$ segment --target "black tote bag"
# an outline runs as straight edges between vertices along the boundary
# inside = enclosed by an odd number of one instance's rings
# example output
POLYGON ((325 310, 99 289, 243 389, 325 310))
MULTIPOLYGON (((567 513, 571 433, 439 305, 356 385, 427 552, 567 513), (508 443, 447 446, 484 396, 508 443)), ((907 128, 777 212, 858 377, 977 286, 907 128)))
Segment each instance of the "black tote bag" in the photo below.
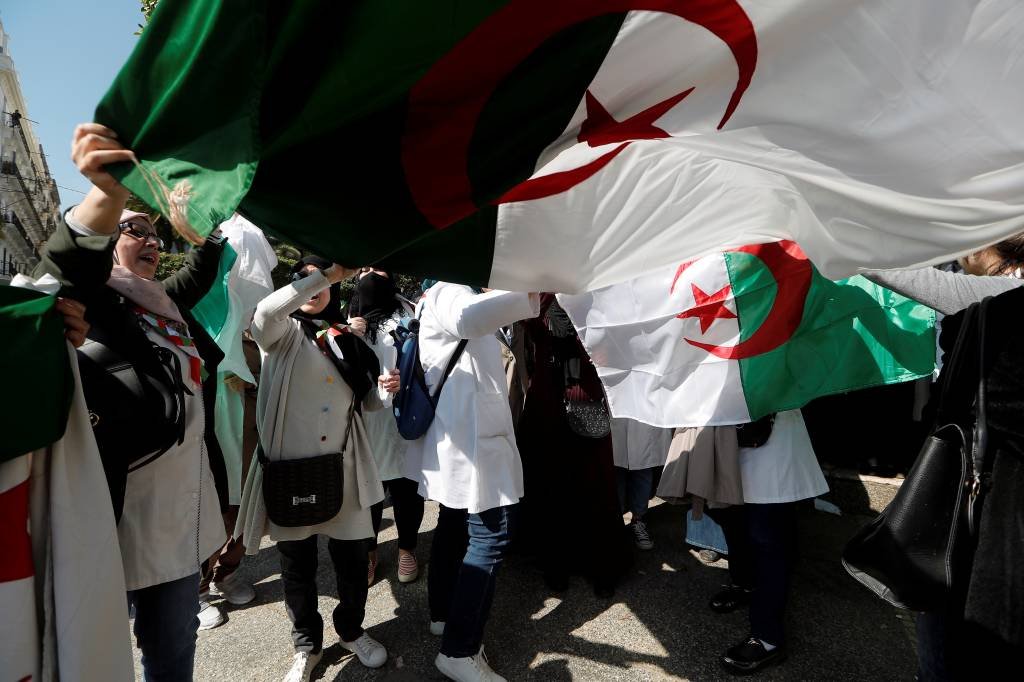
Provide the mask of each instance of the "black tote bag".
POLYGON ((965 588, 974 555, 978 522, 985 489, 987 438, 985 405, 984 344, 985 317, 990 298, 968 308, 943 377, 937 424, 941 424, 926 441, 898 493, 880 515, 856 534, 843 549, 842 564, 849 574, 879 596, 897 607, 918 611, 942 610, 965 588), (954 387, 964 386, 964 376, 970 376, 975 348, 977 355, 977 387, 973 394, 974 413, 971 417, 970 398, 956 395, 954 387))

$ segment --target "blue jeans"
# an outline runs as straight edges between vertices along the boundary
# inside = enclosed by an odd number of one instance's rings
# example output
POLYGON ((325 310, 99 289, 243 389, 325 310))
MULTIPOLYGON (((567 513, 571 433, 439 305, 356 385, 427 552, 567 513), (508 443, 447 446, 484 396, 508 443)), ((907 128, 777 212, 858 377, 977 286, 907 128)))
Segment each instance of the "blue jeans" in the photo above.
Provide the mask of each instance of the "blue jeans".
POLYGON ((470 514, 464 509, 452 509, 441 505, 430 556, 428 578, 428 599, 432 621, 445 621, 445 628, 440 649, 442 654, 452 657, 470 657, 479 652, 496 585, 496 575, 510 542, 518 505, 493 508, 477 514, 470 514))
POLYGON ((616 466, 615 469, 619 500, 622 513, 631 512, 633 520, 642 520, 647 511, 649 502, 652 496, 653 490, 654 474, 657 467, 633 470, 616 466))
POLYGON ((948 659, 953 658, 959 644, 954 620, 940 613, 923 612, 917 615, 916 628, 918 647, 918 678, 923 682, 948 682, 954 679, 948 659), (953 636, 949 637, 951 629, 953 636))
POLYGON ((693 509, 687 511, 685 541, 690 545, 704 549, 716 551, 724 555, 729 555, 728 547, 723 530, 720 525, 716 523, 706 511, 698 521, 693 518, 693 509))
POLYGON ((142 652, 141 660, 145 682, 190 682, 193 678, 193 667, 199 623, 198 615, 199 611, 198 590, 200 577, 198 572, 191 576, 141 589, 127 592, 128 601, 135 609, 134 632, 137 644, 142 652))

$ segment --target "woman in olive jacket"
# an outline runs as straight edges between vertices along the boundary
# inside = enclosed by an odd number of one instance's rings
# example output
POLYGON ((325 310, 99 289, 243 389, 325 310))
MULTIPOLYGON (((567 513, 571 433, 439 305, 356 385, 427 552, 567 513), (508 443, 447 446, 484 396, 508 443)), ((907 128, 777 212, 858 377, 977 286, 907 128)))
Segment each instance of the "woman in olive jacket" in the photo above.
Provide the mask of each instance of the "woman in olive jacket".
POLYGON ((135 631, 147 680, 191 680, 199 612, 198 588, 200 564, 224 543, 225 531, 221 513, 226 503, 226 486, 216 486, 215 477, 226 483, 223 461, 213 433, 213 383, 222 354, 189 311, 205 294, 216 277, 222 245, 213 239, 191 252, 184 268, 163 283, 154 281, 161 243, 146 215, 124 211, 129 192, 104 170, 104 164, 132 159, 111 130, 96 124, 81 124, 74 133, 72 158, 94 187, 79 206, 72 208, 48 242, 36 274, 51 274, 62 282, 64 293, 86 304, 90 332, 79 354, 83 388, 119 522, 118 532, 129 602, 135 607, 135 631), (122 383, 110 376, 129 364, 134 373, 122 383))

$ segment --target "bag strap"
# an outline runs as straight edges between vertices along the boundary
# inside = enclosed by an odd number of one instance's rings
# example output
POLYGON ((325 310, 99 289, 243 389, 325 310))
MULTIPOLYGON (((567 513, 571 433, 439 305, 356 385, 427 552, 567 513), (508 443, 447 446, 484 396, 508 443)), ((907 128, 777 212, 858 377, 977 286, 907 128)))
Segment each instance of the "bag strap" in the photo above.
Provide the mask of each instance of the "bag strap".
POLYGON ((974 320, 979 309, 979 304, 974 304, 967 308, 964 312, 955 342, 947 362, 943 367, 940 379, 942 384, 936 414, 940 424, 952 421, 962 421, 956 417, 958 412, 962 412, 963 405, 953 406, 954 391, 962 379, 972 333, 974 320))
POLYGON ((341 454, 344 455, 349 441, 353 423, 356 404, 356 397, 353 392, 353 398, 348 411, 348 422, 341 449, 341 454))
MULTIPOLYGON (((356 400, 353 393, 353 399, 348 410, 348 422, 340 454, 344 455, 349 441, 353 423, 356 404, 356 400)), ((256 453, 257 460, 264 467, 269 461, 262 446, 262 442, 258 440, 257 444, 256 453)))
POLYGON ((461 339, 447 364, 441 379, 434 393, 430 398, 435 408, 438 402, 441 391, 466 347, 468 343, 468 339, 461 339))
MULTIPOLYGON (((459 343, 449 360, 446 366, 441 379, 433 394, 429 396, 432 404, 436 410, 439 397, 442 389, 468 343, 468 339, 460 339, 459 343)), ((422 362, 419 357, 418 336, 420 328, 418 324, 416 330, 413 332, 417 334, 417 360, 422 370, 422 362)), ((421 306, 414 319, 417 323, 421 322, 421 317, 425 308, 425 304, 421 306)))
POLYGON ((972 454, 975 476, 974 487, 979 487, 981 483, 981 477, 985 474, 986 455, 988 448, 987 408, 987 382, 985 372, 985 351, 987 312, 992 297, 985 297, 978 307, 978 328, 977 332, 978 342, 979 373, 975 409, 976 420, 972 448, 972 454))

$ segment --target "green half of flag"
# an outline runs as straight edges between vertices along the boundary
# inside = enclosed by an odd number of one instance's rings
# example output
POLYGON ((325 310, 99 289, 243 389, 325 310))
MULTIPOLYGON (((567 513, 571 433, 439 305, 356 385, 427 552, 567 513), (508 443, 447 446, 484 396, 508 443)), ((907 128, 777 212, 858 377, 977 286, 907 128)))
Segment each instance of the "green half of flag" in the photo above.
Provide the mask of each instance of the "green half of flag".
MULTIPOLYGON (((930 375, 935 365, 935 311, 858 276, 840 281, 826 280, 808 261, 803 261, 810 270, 809 285, 802 309, 796 308, 797 317, 789 321, 795 328, 785 342, 762 354, 739 358, 742 385, 751 418, 804 405, 814 398, 873 386, 907 381, 930 375)), ((728 252, 725 256, 739 319, 741 344, 764 332, 766 325, 785 329, 787 321, 776 318, 779 287, 788 287, 801 273, 793 270, 773 273, 762 260, 747 253, 728 252)))
MULTIPOLYGON (((557 30, 517 13, 521 26, 503 20, 508 0, 277 2, 266 0, 161 0, 132 54, 98 106, 95 120, 114 128, 125 145, 134 149, 147 173, 127 164, 111 171, 155 209, 167 213, 166 190, 190 190, 185 209, 189 223, 204 235, 237 210, 263 229, 335 261, 348 264, 383 263, 395 270, 484 285, 491 270, 496 212, 492 202, 532 174, 542 152, 563 133, 623 25, 626 11, 602 11, 585 20, 557 22, 557 30), (451 195, 431 216, 423 202, 451 195), (454 159, 453 171, 436 166, 442 159, 454 159)), ((562 14, 575 5, 549 8, 562 14)))
POLYGON ((17 287, 0 286, 0 338, 4 338, 4 351, 0 355, 0 375, 4 384, 0 424, 0 461, 5 461, 48 445, 60 439, 65 431, 74 388, 69 362, 62 315, 55 310, 56 298, 36 291, 17 287))
POLYGON ((215 339, 223 327, 230 311, 230 299, 228 293, 229 279, 232 268, 237 259, 237 253, 229 244, 225 244, 221 254, 216 280, 208 292, 190 312, 211 337, 215 339))

